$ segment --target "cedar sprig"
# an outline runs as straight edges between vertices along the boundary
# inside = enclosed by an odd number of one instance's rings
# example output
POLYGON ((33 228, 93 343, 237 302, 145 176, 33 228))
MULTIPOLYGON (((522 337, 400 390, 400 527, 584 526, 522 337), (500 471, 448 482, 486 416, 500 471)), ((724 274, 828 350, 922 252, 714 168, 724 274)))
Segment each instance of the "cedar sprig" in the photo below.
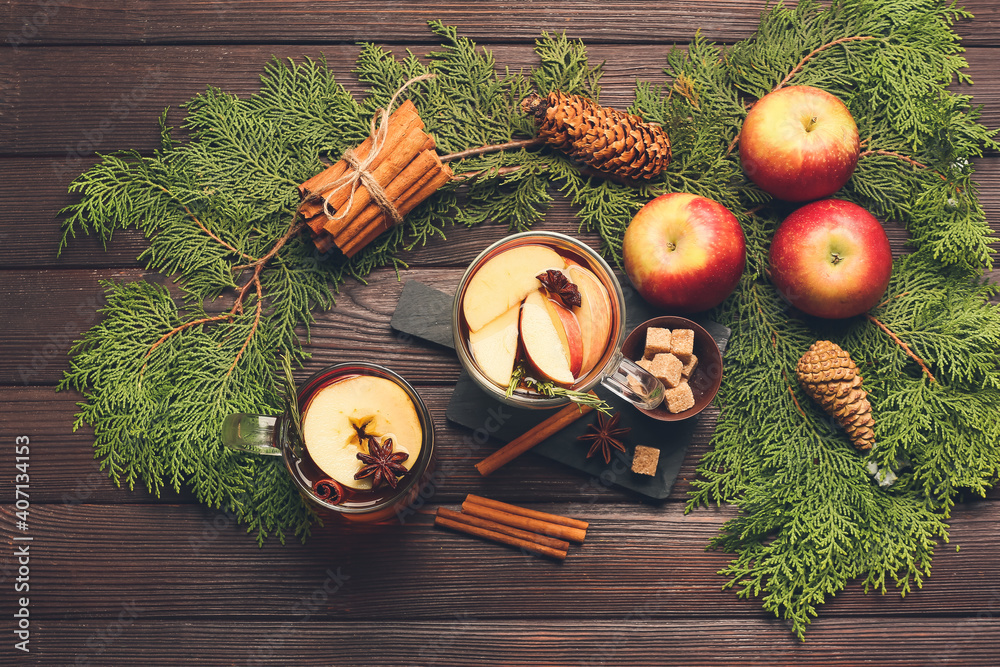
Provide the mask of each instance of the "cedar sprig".
POLYGON ((97 234, 105 243, 115 231, 134 225, 151 243, 142 258, 148 269, 175 277, 180 297, 147 280, 106 284, 105 318, 78 342, 62 386, 85 393, 77 423, 94 425, 96 455, 114 480, 158 491, 190 485, 200 502, 234 511, 258 535, 306 535, 314 518, 276 460, 235 455, 219 444, 218 424, 229 412, 268 412, 281 406, 274 385, 275 359, 286 354, 301 364, 314 309, 327 309, 340 282, 385 266, 406 266, 398 252, 443 234, 448 224, 492 221, 520 230, 541 219, 557 189, 579 210, 581 230, 599 233, 603 255, 620 265, 623 230, 639 207, 660 192, 687 190, 719 200, 739 216, 748 243, 748 268, 737 290, 713 315, 733 329, 719 401, 722 407, 711 450, 702 459, 689 506, 734 501, 741 510, 712 545, 734 553, 724 573, 743 596, 760 596, 765 608, 789 620, 800 638, 821 603, 856 579, 880 592, 890 583, 906 593, 926 578, 936 542, 947 539, 947 516, 961 489, 983 494, 1000 472, 999 316, 979 278, 992 261, 991 238, 972 178, 971 160, 997 145, 966 97, 947 90, 952 81, 968 81, 952 23, 966 13, 933 0, 842 0, 827 9, 807 0, 790 9, 778 4, 763 15, 756 37, 724 49, 696 36, 687 50, 666 55, 667 85, 637 84, 632 111, 668 128, 674 159, 659 179, 633 188, 582 174, 562 154, 531 148, 453 161, 456 174, 473 176, 449 185, 351 260, 319 256, 306 239, 291 239, 258 275, 267 308, 253 291, 232 315, 232 290, 248 284, 245 266, 266 255, 293 222, 294 186, 364 138, 371 113, 408 77, 432 70, 438 77, 408 91, 443 151, 454 152, 531 137, 534 129, 517 104, 529 91, 559 88, 598 99, 601 68, 590 66, 582 43, 546 34, 535 43, 540 65, 528 74, 498 71, 493 56, 437 21, 430 25, 444 46, 423 62, 411 54, 401 59, 374 45, 363 45, 355 71, 370 93, 360 103, 336 82, 322 61, 269 63, 258 94, 242 99, 211 88, 185 106, 187 138, 173 138, 163 116, 161 149, 150 157, 129 151, 106 156, 70 186, 81 199, 64 211, 64 243, 78 232, 97 234), (766 278, 766 253, 783 211, 742 175, 735 146, 746 107, 778 85, 814 84, 842 96, 856 118, 865 144, 859 168, 838 195, 908 227, 914 254, 897 262, 886 300, 871 313, 932 369, 936 382, 873 321, 808 322, 782 300, 766 278), (836 341, 857 360, 875 409, 877 445, 869 458, 884 467, 905 456, 912 465, 887 492, 867 480, 865 462, 792 380, 797 357, 820 337, 836 341), (147 355, 159 337, 185 326, 147 355))
MULTIPOLYGON (((935 543, 947 539, 946 519, 961 488, 983 494, 999 474, 998 310, 986 300, 996 291, 978 282, 984 268, 991 266, 990 234, 970 179, 969 160, 996 145, 964 97, 946 90, 964 64, 950 24, 961 13, 931 2, 908 2, 905 15, 897 4, 853 0, 825 9, 806 1, 793 10, 778 6, 764 16, 756 40, 736 44, 720 61, 731 86, 743 92, 747 106, 782 82, 817 85, 843 96, 868 141, 852 182, 836 196, 856 201, 879 215, 901 221, 912 232, 913 255, 897 260, 886 300, 871 314, 899 336, 934 370, 935 382, 881 329, 862 317, 842 322, 806 321, 785 303, 762 274, 770 237, 782 216, 748 195, 754 189, 736 177, 742 203, 755 214, 742 219, 748 242, 749 268, 736 293, 716 314, 734 330, 726 356, 726 375, 718 398, 723 406, 712 449, 702 460, 689 507, 711 502, 735 502, 741 510, 712 544, 736 555, 723 572, 744 597, 760 596, 765 608, 789 620, 800 638, 820 604, 855 579, 883 593, 887 580, 905 594, 928 576, 935 543), (884 467, 905 456, 913 465, 888 492, 868 481, 863 460, 851 451, 846 439, 789 379, 796 359, 816 338, 830 338, 849 351, 858 362, 875 409, 877 444, 870 457, 884 467), (916 43, 922 51, 910 64, 908 52, 916 43), (747 386, 754 386, 754 400, 746 401, 747 386), (837 41, 860 34, 873 39, 837 41)), ((717 64, 691 60, 684 66, 687 77, 696 83, 718 81, 717 64)))

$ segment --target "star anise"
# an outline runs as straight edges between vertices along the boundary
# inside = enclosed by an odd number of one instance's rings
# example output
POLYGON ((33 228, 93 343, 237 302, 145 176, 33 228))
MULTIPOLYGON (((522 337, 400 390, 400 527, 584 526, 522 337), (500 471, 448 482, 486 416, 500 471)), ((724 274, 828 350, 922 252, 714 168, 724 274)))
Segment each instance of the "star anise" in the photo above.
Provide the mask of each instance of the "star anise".
POLYGON ((368 427, 372 425, 374 418, 370 416, 359 420, 360 419, 349 418, 352 426, 355 431, 359 447, 368 438, 372 436, 367 431, 368 427))
POLYGON ((591 446, 586 458, 591 458, 594 454, 600 451, 606 464, 611 462, 611 448, 615 449, 625 453, 625 447, 621 440, 632 429, 628 427, 617 427, 621 412, 615 413, 611 418, 599 411, 596 424, 588 424, 588 432, 578 437, 578 440, 586 442, 590 440, 591 446))
POLYGON ((536 277, 550 294, 557 296, 567 308, 582 306, 582 298, 577 285, 571 282, 563 272, 557 269, 549 269, 536 277))
POLYGON ((383 437, 381 445, 376 437, 368 436, 367 441, 369 454, 357 453, 357 458, 366 464, 353 476, 357 480, 372 476, 372 489, 377 488, 384 480, 393 489, 397 487, 398 477, 405 475, 408 471, 401 463, 408 459, 409 454, 404 452, 392 452, 393 446, 392 438, 383 437))

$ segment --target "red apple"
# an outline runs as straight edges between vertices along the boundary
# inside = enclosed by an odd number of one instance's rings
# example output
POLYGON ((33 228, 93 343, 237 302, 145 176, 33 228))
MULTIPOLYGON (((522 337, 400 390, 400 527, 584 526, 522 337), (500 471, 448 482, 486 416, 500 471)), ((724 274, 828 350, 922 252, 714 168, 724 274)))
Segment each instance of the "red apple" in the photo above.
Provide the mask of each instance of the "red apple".
POLYGON ((771 280, 789 302, 807 314, 825 318, 845 318, 861 314, 878 304, 888 285, 892 269, 892 259, 889 241, 879 221, 861 206, 842 200, 827 199, 805 205, 787 217, 775 232, 770 251, 771 280))
POLYGON ((857 164, 860 148, 857 126, 848 109, 836 96, 811 86, 790 86, 775 91, 761 98, 748 113, 740 134, 740 156, 743 168, 748 177, 763 190, 777 198, 789 201, 810 201, 832 195, 848 181, 857 164))
POLYGON ((539 289, 540 283, 535 277, 549 268, 565 268, 565 260, 551 248, 539 245, 523 245, 504 251, 483 263, 469 281, 463 299, 463 313, 470 331, 474 332, 520 303, 529 293, 539 289))
POLYGON ((561 342, 568 356, 570 371, 574 378, 579 376, 582 367, 584 347, 584 343, 581 326, 576 316, 568 308, 547 297, 545 304, 554 323, 561 342))
POLYGON ((546 296, 538 290, 528 295, 521 307, 519 330, 522 345, 528 360, 542 378, 564 386, 571 386, 577 377, 573 374, 572 365, 582 359, 582 339, 578 325, 570 338, 571 332, 565 329, 558 311, 550 307, 551 303, 546 296))
POLYGON ((735 288, 744 269, 746 258, 746 248, 742 229, 736 217, 722 205, 710 199, 688 193, 669 193, 656 198, 639 210, 627 228, 623 244, 625 270, 633 285, 646 300, 657 307, 675 312, 695 312, 709 309, 721 303, 735 288))
POLYGON ((587 373, 596 366, 606 349, 609 341, 612 315, 610 298, 605 287, 592 271, 570 260, 566 272, 570 281, 578 286, 581 296, 581 306, 574 309, 580 326, 583 339, 583 353, 582 372, 587 373))

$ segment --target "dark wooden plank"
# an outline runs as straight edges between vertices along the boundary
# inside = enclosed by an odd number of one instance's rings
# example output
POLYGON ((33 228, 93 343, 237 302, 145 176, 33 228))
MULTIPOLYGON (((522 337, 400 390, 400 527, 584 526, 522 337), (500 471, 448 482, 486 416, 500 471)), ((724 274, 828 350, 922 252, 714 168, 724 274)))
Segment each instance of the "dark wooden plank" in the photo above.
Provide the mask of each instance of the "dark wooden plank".
POLYGON ((22 656, 18 664, 164 665, 294 665, 325 667, 331 664, 372 664, 376 653, 378 665, 426 665, 465 667, 476 665, 719 665, 909 665, 928 664, 995 665, 995 649, 1000 633, 995 613, 981 618, 892 619, 890 627, 868 619, 825 618, 815 621, 805 644, 792 639, 783 623, 775 619, 658 619, 648 614, 656 598, 635 600, 633 609, 622 618, 583 622, 559 619, 495 621, 462 614, 440 621, 413 619, 391 624, 388 642, 384 625, 337 618, 336 623, 317 622, 307 605, 288 619, 229 623, 223 621, 159 622, 142 617, 140 603, 121 602, 122 621, 37 621, 37 655, 22 656))
MULTIPOLYGON (((79 160, 93 152, 125 148, 148 151, 157 148, 159 140, 157 119, 165 106, 177 106, 210 85, 243 97, 258 91, 262 69, 274 56, 319 59, 325 55, 330 71, 354 94, 364 94, 352 73, 359 49, 357 45, 288 46, 287 45, 241 46, 64 47, 0 52, 0 82, 12 92, 0 105, 4 113, 0 121, 0 152, 52 155, 40 164, 46 174, 62 180, 76 172, 79 160), (77 70, 65 66, 67 59, 101 64, 101 69, 82 77, 77 70), (60 90, 60 97, 53 104, 52 89, 60 90)), ((635 80, 662 81, 667 47, 624 53, 621 48, 598 43, 589 48, 593 62, 607 61, 601 94, 607 104, 627 105, 631 100, 635 80)), ((500 66, 516 70, 538 64, 531 46, 490 46, 500 66)), ((404 53, 404 46, 388 46, 398 53, 404 53)), ((180 121, 180 111, 171 118, 180 121)))
MULTIPOLYGON (((566 562, 553 562, 433 527, 431 506, 401 526, 319 528, 307 544, 268 542, 262 549, 225 515, 195 506, 95 505, 33 507, 30 514, 31 564, 32 619, 84 620, 116 617, 125 601, 136 600, 147 619, 229 618, 238 598, 240 621, 277 618, 324 582, 328 568, 350 578, 341 591, 315 611, 315 620, 399 618, 402 609, 410 619, 452 619, 456 613, 481 618, 595 619, 624 617, 651 599, 648 615, 660 618, 767 618, 756 600, 742 600, 722 589, 725 579, 715 573, 728 562, 728 555, 703 549, 734 509, 701 510, 685 516, 679 503, 653 509, 632 504, 539 504, 530 506, 584 519, 591 524, 585 544, 572 547, 566 562)), ((994 566, 999 554, 995 536, 1000 524, 1000 503, 988 501, 956 508, 952 524, 952 545, 938 547, 933 574, 920 589, 902 600, 896 593, 866 596, 856 582, 827 603, 817 626, 837 617, 880 616, 977 615, 999 599, 1000 578, 994 566)), ((15 527, 10 504, 0 509, 0 529, 8 541, 15 527)), ((3 597, 0 610, 9 619, 12 596, 3 597)))
MULTIPOLYGON (((75 200, 66 191, 65 186, 51 182, 40 183, 31 158, 0 158, 0 166, 8 167, 9 178, 0 183, 0 217, 33 230, 29 235, 16 232, 13 223, 0 228, 0 267, 25 269, 70 268, 134 268, 139 266, 136 259, 146 246, 141 234, 132 229, 117 232, 105 248, 97 237, 81 234, 71 239, 58 257, 61 221, 56 215, 56 211, 75 200)), ((446 239, 435 237, 425 245, 400 253, 400 257, 413 267, 454 267, 466 265, 487 246, 510 233, 504 225, 487 224, 471 228, 445 228, 446 239)), ((977 161, 977 179, 981 189, 981 202, 994 228, 1000 231, 1000 159, 986 158, 977 161)), ((600 242, 596 233, 578 233, 579 223, 572 206, 556 192, 555 199, 543 223, 535 227, 576 235, 596 248, 600 242)), ((891 221, 885 226, 896 254, 905 250, 906 231, 891 221)))
POLYGON ((586 2, 509 3, 495 0, 474 3, 418 1, 375 6, 355 0, 334 3, 312 2, 286 3, 259 1, 152 2, 129 0, 110 7, 96 0, 57 6, 37 19, 38 7, 28 0, 11 1, 3 32, 8 43, 25 47, 33 44, 102 43, 218 43, 258 41, 272 42, 389 40, 426 41, 432 37, 426 26, 427 19, 441 19, 471 38, 532 42, 541 30, 566 31, 575 37, 622 43, 639 41, 688 40, 699 28, 709 39, 731 41, 748 36, 755 29, 764 1, 743 2, 715 0, 695 4, 657 2, 640 5, 619 0, 597 4, 586 2))
MULTIPOLYGON (((79 396, 74 392, 55 393, 51 387, 8 388, 0 388, 0 439, 11 441, 17 435, 27 435, 33 443, 31 465, 31 499, 33 504, 195 503, 193 495, 184 489, 179 495, 167 488, 158 499, 140 487, 134 491, 115 486, 93 458, 93 433, 88 427, 71 432, 79 396)), ((453 387, 438 385, 418 385, 418 389, 435 419, 437 465, 443 474, 436 488, 435 502, 459 502, 467 493, 508 498, 516 503, 533 501, 591 503, 610 501, 633 500, 633 496, 610 486, 600 479, 584 475, 539 456, 527 454, 485 480, 472 465, 493 451, 501 443, 474 438, 469 430, 451 423, 443 418, 453 387)), ((716 416, 712 409, 703 417, 670 500, 684 502, 699 458, 706 451, 716 416)), ((319 368, 320 364, 313 361, 306 372, 319 368)))
MULTIPOLYGON (((433 18, 457 27, 470 38, 532 42, 541 30, 567 32, 573 37, 626 44, 645 41, 688 41, 698 29, 711 41, 734 41, 752 35, 765 1, 714 0, 699 2, 650 2, 639 4, 618 0, 596 4, 585 1, 512 3, 495 0, 473 3, 415 1, 374 6, 360 1, 283 3, 267 1, 202 0, 198 2, 131 0, 110 6, 98 0, 88 0, 71 4, 47 3, 40 6, 30 0, 12 0, 2 28, 6 43, 22 48, 35 45, 85 43, 153 43, 354 41, 375 39, 427 42, 429 34, 424 22, 433 18)), ((962 4, 976 15, 976 20, 959 23, 958 31, 969 44, 996 44, 998 13, 995 5, 987 0, 969 0, 962 4)))
MULTIPOLYGON (((259 75, 272 56, 318 58, 325 53, 331 70, 348 89, 357 94, 364 92, 351 73, 359 47, 353 44, 293 45, 270 44, 258 46, 116 47, 92 46, 0 51, 0 84, 7 92, 0 102, 0 154, 45 155, 35 166, 47 178, 66 184, 95 150, 104 152, 120 149, 153 150, 159 146, 158 118, 165 106, 176 107, 210 85, 237 95, 248 95, 259 90, 259 75), (84 62, 94 66, 83 76, 66 62, 84 62)), ((635 80, 662 82, 668 44, 622 50, 622 46, 597 43, 588 46, 592 62, 606 61, 601 100, 610 105, 624 106, 632 102, 635 80)), ((1000 74, 993 65, 993 50, 973 47, 967 55, 976 85, 962 90, 974 94, 976 103, 985 105, 983 122, 992 127, 1000 126, 1000 74)), ((499 66, 516 70, 538 64, 530 45, 490 45, 499 66)), ((176 110, 170 122, 179 125, 180 112, 176 110)), ((388 45, 397 53, 404 53, 402 45, 388 45)))

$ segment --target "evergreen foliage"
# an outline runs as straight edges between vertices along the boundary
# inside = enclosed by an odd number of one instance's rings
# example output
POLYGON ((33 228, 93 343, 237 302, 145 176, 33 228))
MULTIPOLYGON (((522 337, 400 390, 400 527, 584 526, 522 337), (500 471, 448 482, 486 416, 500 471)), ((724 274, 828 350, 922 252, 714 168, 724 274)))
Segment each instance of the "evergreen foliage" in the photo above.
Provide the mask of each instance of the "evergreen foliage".
POLYGON ((444 46, 424 64, 411 53, 401 60, 375 45, 363 45, 355 73, 370 92, 359 102, 334 80, 322 61, 272 61, 264 71, 260 92, 244 100, 212 88, 185 104, 187 139, 175 141, 163 115, 162 148, 150 157, 127 151, 107 156, 70 185, 81 200, 64 210, 64 243, 79 231, 110 239, 115 230, 135 225, 150 242, 140 258, 150 271, 174 279, 105 284, 104 318, 77 343, 61 388, 74 388, 84 395, 77 423, 94 426, 96 455, 116 482, 150 489, 191 487, 201 503, 233 511, 258 538, 307 535, 316 518, 301 501, 279 460, 231 453, 219 443, 219 426, 227 413, 281 410, 284 356, 299 364, 307 354, 295 328, 309 329, 314 311, 332 308, 337 285, 350 276, 361 279, 376 267, 404 265, 400 252, 440 234, 448 224, 476 225, 489 219, 522 231, 543 217, 555 188, 576 205, 582 230, 599 232, 605 257, 621 266, 623 232, 634 213, 653 196, 668 191, 689 191, 720 201, 739 217, 748 241, 748 265, 739 287, 714 316, 733 329, 719 401, 723 408, 710 452, 703 458, 688 509, 711 503, 734 503, 740 510, 711 544, 735 554, 723 573, 741 596, 761 596, 765 608, 789 620, 800 638, 821 603, 855 579, 880 593, 895 585, 904 595, 929 575, 935 544, 946 539, 948 515, 960 490, 983 494, 1000 470, 1000 310, 987 302, 996 290, 979 278, 992 264, 991 235, 976 194, 970 160, 996 145, 967 96, 946 90, 953 80, 970 83, 952 23, 967 13, 933 0, 837 0, 827 9, 807 0, 790 9, 779 4, 765 13, 755 37, 723 49, 696 35, 688 48, 666 54, 667 85, 638 82, 631 111, 667 128, 675 157, 663 176, 636 188, 586 175, 566 157, 541 149, 485 154, 453 163, 456 173, 478 175, 449 184, 352 260, 318 254, 308 239, 293 235, 261 269, 257 289, 252 268, 290 228, 297 203, 296 185, 366 137, 371 116, 407 79, 429 71, 438 75, 407 90, 443 154, 530 136, 534 126, 517 105, 531 90, 598 96, 602 66, 590 66, 583 43, 544 33, 535 46, 541 64, 527 73, 498 71, 492 55, 437 21, 429 24, 444 46), (902 339, 931 367, 935 382, 870 318, 831 322, 802 317, 784 302, 764 274, 770 238, 787 209, 745 180, 734 145, 748 105, 780 84, 813 84, 842 97, 859 124, 865 151, 853 178, 838 195, 908 227, 913 253, 896 261, 886 300, 871 315, 902 339), (819 337, 836 341, 856 359, 875 410, 877 445, 866 460, 794 382, 795 361, 819 337), (867 463, 891 466, 909 460, 897 483, 885 491, 868 479, 867 463))

